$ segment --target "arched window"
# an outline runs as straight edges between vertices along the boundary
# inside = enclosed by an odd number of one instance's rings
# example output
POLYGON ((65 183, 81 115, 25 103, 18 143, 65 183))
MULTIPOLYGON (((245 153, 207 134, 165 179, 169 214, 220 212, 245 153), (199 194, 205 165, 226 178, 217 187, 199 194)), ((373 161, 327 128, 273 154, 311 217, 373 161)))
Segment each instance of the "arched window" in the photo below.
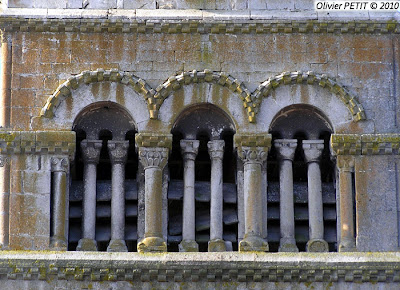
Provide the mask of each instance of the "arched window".
POLYGON ((77 147, 75 160, 71 168, 71 176, 72 180, 69 201, 69 233, 68 250, 130 251, 136 250, 137 238, 138 189, 136 178, 138 163, 134 139, 136 131, 136 126, 130 115, 119 105, 109 102, 100 102, 85 108, 76 118, 73 128, 77 136, 77 147))
POLYGON ((237 202, 235 180, 235 174, 236 160, 233 154, 233 135, 235 131, 232 121, 222 110, 212 104, 200 104, 189 108, 182 113, 175 122, 172 130, 173 138, 172 152, 169 161, 170 183, 168 195, 169 207, 168 239, 169 251, 215 251, 236 250, 238 241, 237 234, 238 229, 237 202))
POLYGON ((271 251, 337 251, 337 222, 334 165, 330 158, 329 141, 333 129, 326 117, 317 109, 308 105, 292 105, 281 110, 271 123, 270 129, 273 139, 273 145, 268 160, 268 239, 271 251))

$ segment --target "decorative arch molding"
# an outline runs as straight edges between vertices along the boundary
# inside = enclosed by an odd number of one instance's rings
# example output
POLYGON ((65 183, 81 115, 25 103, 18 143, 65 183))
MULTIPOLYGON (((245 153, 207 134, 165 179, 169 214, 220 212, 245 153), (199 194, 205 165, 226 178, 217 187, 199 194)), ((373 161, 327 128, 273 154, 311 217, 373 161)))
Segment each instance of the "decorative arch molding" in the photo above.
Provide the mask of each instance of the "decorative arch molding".
POLYGON ((228 74, 224 72, 214 72, 207 69, 203 71, 197 71, 195 70, 181 73, 175 76, 170 77, 168 80, 156 88, 156 93, 154 97, 156 101, 154 109, 158 112, 165 99, 174 91, 181 89, 184 85, 188 85, 196 83, 211 83, 226 87, 232 92, 238 94, 247 112, 249 121, 254 122, 255 113, 250 91, 246 88, 244 84, 228 74))
POLYGON ((143 96, 147 102, 149 107, 152 102, 152 99, 154 95, 154 90, 148 85, 146 81, 128 72, 121 72, 115 69, 107 70, 100 69, 93 71, 85 71, 75 76, 71 77, 57 88, 55 92, 48 98, 46 103, 41 110, 40 117, 51 118, 54 116, 55 111, 61 102, 66 98, 72 96, 72 91, 78 89, 81 85, 99 82, 114 82, 123 84, 132 87, 138 94, 143 96))
POLYGON ((247 113, 249 122, 255 122, 257 113, 263 98, 268 96, 272 90, 276 89, 282 85, 302 84, 317 85, 327 89, 338 96, 351 113, 354 121, 365 120, 365 112, 362 106, 355 97, 345 88, 339 84, 333 79, 324 74, 316 74, 312 71, 304 72, 299 71, 293 72, 284 72, 278 75, 269 78, 264 82, 252 93, 247 89, 245 85, 225 72, 216 72, 208 70, 200 71, 195 70, 181 73, 171 77, 166 81, 154 90, 146 81, 128 72, 121 72, 115 69, 109 70, 98 69, 94 71, 85 71, 69 79, 58 87, 54 93, 49 97, 45 105, 40 112, 40 117, 52 118, 59 104, 67 97, 72 96, 72 91, 77 89, 83 84, 87 84, 106 81, 115 82, 130 86, 139 94, 143 96, 147 103, 150 119, 157 119, 159 110, 165 100, 171 93, 180 89, 185 85, 197 83, 213 83, 227 88, 232 92, 238 94, 247 113))
POLYGON ((366 118, 364 109, 355 96, 354 96, 344 87, 339 84, 333 79, 324 74, 316 74, 311 71, 305 72, 297 71, 295 72, 284 72, 278 75, 269 78, 258 87, 252 94, 253 105, 256 109, 257 112, 263 98, 268 96, 272 90, 276 89, 282 85, 303 84, 316 85, 329 90, 333 93, 338 96, 351 113, 354 121, 366 120, 366 118))

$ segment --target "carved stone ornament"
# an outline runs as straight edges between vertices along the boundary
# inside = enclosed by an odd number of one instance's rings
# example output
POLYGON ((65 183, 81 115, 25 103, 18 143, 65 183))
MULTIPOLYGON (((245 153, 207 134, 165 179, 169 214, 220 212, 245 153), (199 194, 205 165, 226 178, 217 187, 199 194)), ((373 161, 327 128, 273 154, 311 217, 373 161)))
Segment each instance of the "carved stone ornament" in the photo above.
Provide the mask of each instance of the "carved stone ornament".
POLYGON ((139 150, 139 156, 140 162, 141 162, 145 169, 151 167, 158 167, 162 170, 164 168, 167 162, 168 158, 168 148, 163 148, 155 147, 157 148, 145 147, 140 147, 139 150))
POLYGON ((303 140, 303 145, 304 155, 307 163, 314 162, 319 162, 324 148, 324 141, 322 140, 303 140))
POLYGON ((211 159, 223 159, 224 152, 225 142, 224 140, 216 140, 212 141, 209 141, 207 145, 208 147, 208 151, 211 159))
POLYGON ((129 141, 108 141, 107 145, 110 158, 112 164, 121 163, 125 163, 128 155, 129 141))
POLYGON ((259 163, 261 166, 266 159, 267 159, 268 155, 268 153, 267 148, 263 147, 247 147, 243 146, 241 151, 237 151, 244 164, 249 163, 259 163))
POLYGON ((188 159, 195 160, 196 157, 198 153, 199 143, 199 141, 197 140, 181 140, 180 143, 181 150, 182 156, 185 160, 188 159))
POLYGON ((64 172, 68 172, 69 166, 69 158, 67 157, 52 157, 51 160, 51 171, 56 172, 60 172, 60 171, 64 172))
POLYGON ((277 150, 278 155, 279 159, 284 160, 288 160, 293 161, 295 153, 295 151, 297 147, 297 140, 295 139, 278 139, 274 141, 274 145, 277 150))
POLYGON ((102 141, 100 140, 86 140, 86 139, 81 142, 81 146, 83 159, 85 163, 93 163, 97 164, 99 161, 100 153, 102 146, 102 141))

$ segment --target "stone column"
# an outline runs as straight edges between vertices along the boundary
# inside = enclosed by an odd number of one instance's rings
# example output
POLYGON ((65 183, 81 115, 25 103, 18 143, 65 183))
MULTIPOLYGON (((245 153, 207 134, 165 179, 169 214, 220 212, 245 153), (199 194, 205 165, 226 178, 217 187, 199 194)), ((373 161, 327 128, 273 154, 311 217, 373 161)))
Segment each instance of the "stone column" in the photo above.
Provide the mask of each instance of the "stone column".
POLYGON ((239 242, 244 238, 245 232, 245 220, 244 199, 244 166, 242 161, 238 156, 237 161, 237 179, 236 183, 237 189, 237 198, 238 218, 239 222, 238 223, 238 242, 239 242))
POLYGON ((278 139, 273 142, 277 151, 280 164, 280 231, 281 235, 279 251, 282 252, 297 252, 299 251, 296 245, 295 236, 294 204, 293 185, 293 161, 297 144, 297 139, 278 139))
POLYGON ((180 143, 182 155, 184 163, 184 185, 183 208, 183 220, 182 237, 182 241, 179 245, 179 252, 198 252, 198 245, 195 240, 195 162, 196 156, 198 152, 199 142, 198 140, 181 140, 180 143))
POLYGON ((223 159, 225 142, 221 140, 208 141, 208 151, 210 156, 211 162, 211 180, 210 184, 211 190, 210 221, 210 240, 208 244, 208 252, 217 252, 226 251, 225 241, 223 239, 223 159))
POLYGON ((129 141, 108 141, 107 145, 111 163, 112 165, 112 187, 111 210, 111 240, 107 248, 107 252, 126 252, 128 251, 124 238, 125 240, 125 187, 124 183, 125 179, 125 165, 127 158, 129 145, 129 141))
POLYGON ((262 165, 261 177, 262 179, 262 212, 263 210, 262 217, 262 238, 266 240, 267 240, 268 236, 268 212, 267 203, 268 205, 267 198, 267 188, 268 184, 267 179, 267 160, 265 160, 262 165))
POLYGON ((352 172, 354 172, 354 157, 348 156, 339 155, 337 158, 337 166, 339 175, 340 213, 340 237, 339 252, 351 252, 356 251, 355 237, 354 230, 354 218, 353 207, 354 203, 353 198, 353 187, 352 172))
POLYGON ((97 251, 97 244, 95 240, 96 212, 96 168, 99 161, 100 153, 102 146, 102 141, 98 140, 83 140, 81 143, 82 154, 84 162, 84 186, 83 207, 82 230, 82 239, 78 241, 77 251, 97 251))
POLYGON ((267 158, 268 151, 271 143, 271 136, 267 134, 256 134, 252 135, 235 135, 235 142, 238 153, 244 164, 244 196, 245 218, 245 234, 244 238, 239 244, 239 251, 268 251, 269 247, 267 242, 262 237, 263 224, 262 223, 263 210, 262 185, 262 178, 261 174, 262 170, 262 164, 267 158))
POLYGON ((160 135, 149 133, 138 133, 135 138, 139 153, 139 159, 144 168, 145 174, 145 230, 144 237, 138 244, 138 252, 165 252, 167 249, 166 242, 163 237, 162 226, 162 182, 163 170, 167 163, 168 156, 172 141, 172 135, 160 135))
POLYGON ((6 155, 0 155, 0 249, 5 251, 8 247, 9 243, 9 208, 10 186, 10 157, 6 155))
POLYGON ((310 239, 307 244, 306 248, 308 252, 326 252, 330 250, 327 243, 324 239, 323 208, 321 174, 319 162, 324 148, 324 140, 303 140, 303 148, 306 162, 308 163, 308 200, 309 222, 309 237, 310 239))
POLYGON ((66 251, 68 246, 68 203, 69 199, 68 186, 67 174, 69 170, 69 161, 68 157, 53 157, 51 160, 51 171, 53 172, 52 185, 52 234, 50 247, 54 250, 61 250, 66 251))
POLYGON ((0 39, 1 43, 0 52, 0 105, 0 127, 6 128, 10 126, 11 86, 12 64, 12 44, 11 35, 8 34, 0 30, 0 39))

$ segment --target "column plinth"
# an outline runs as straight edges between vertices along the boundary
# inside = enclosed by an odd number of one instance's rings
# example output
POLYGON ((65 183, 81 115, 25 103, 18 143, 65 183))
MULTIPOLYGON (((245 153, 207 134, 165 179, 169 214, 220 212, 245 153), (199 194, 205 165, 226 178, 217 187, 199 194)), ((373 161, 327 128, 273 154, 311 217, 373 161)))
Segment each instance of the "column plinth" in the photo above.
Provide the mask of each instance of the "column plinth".
POLYGON ((297 139, 280 139, 274 141, 275 147, 277 150, 280 167, 280 230, 281 236, 279 250, 281 252, 297 252, 299 251, 296 245, 295 236, 294 204, 293 187, 293 161, 297 144, 297 139))
POLYGON ((226 251, 225 241, 223 239, 223 159, 225 142, 221 140, 208 141, 208 151, 210 156, 211 162, 211 180, 210 184, 211 188, 210 220, 210 240, 208 244, 208 252, 217 252, 226 251))
POLYGON ((195 160, 198 152, 199 144, 198 140, 180 140, 181 151, 182 155, 184 164, 184 185, 183 208, 183 216, 182 239, 181 243, 179 245, 179 252, 198 252, 198 245, 195 239, 195 160))
POLYGON ((96 213, 96 181, 97 175, 96 171, 102 145, 102 140, 83 140, 81 143, 82 155, 84 163, 84 185, 83 208, 82 231, 82 239, 78 241, 77 251, 97 251, 97 243, 95 239, 96 213))
POLYGON ((167 251, 167 246, 162 234, 162 171, 167 163, 169 149, 161 147, 139 147, 139 159, 144 168, 145 174, 145 230, 144 239, 138 243, 138 252, 163 252, 167 251))
POLYGON ((306 248, 308 252, 325 252, 329 251, 328 243, 324 239, 323 208, 321 174, 319 162, 324 148, 324 140, 303 140, 303 147, 305 159, 308 165, 308 172, 307 176, 308 180, 308 198, 309 220, 309 240, 307 243, 306 248))
POLYGON ((107 145, 111 163, 112 165, 112 188, 111 211, 111 240, 107 248, 107 252, 127 252, 128 250, 125 241, 125 188, 124 184, 125 178, 125 165, 127 158, 129 145, 129 141, 108 141, 107 145))

